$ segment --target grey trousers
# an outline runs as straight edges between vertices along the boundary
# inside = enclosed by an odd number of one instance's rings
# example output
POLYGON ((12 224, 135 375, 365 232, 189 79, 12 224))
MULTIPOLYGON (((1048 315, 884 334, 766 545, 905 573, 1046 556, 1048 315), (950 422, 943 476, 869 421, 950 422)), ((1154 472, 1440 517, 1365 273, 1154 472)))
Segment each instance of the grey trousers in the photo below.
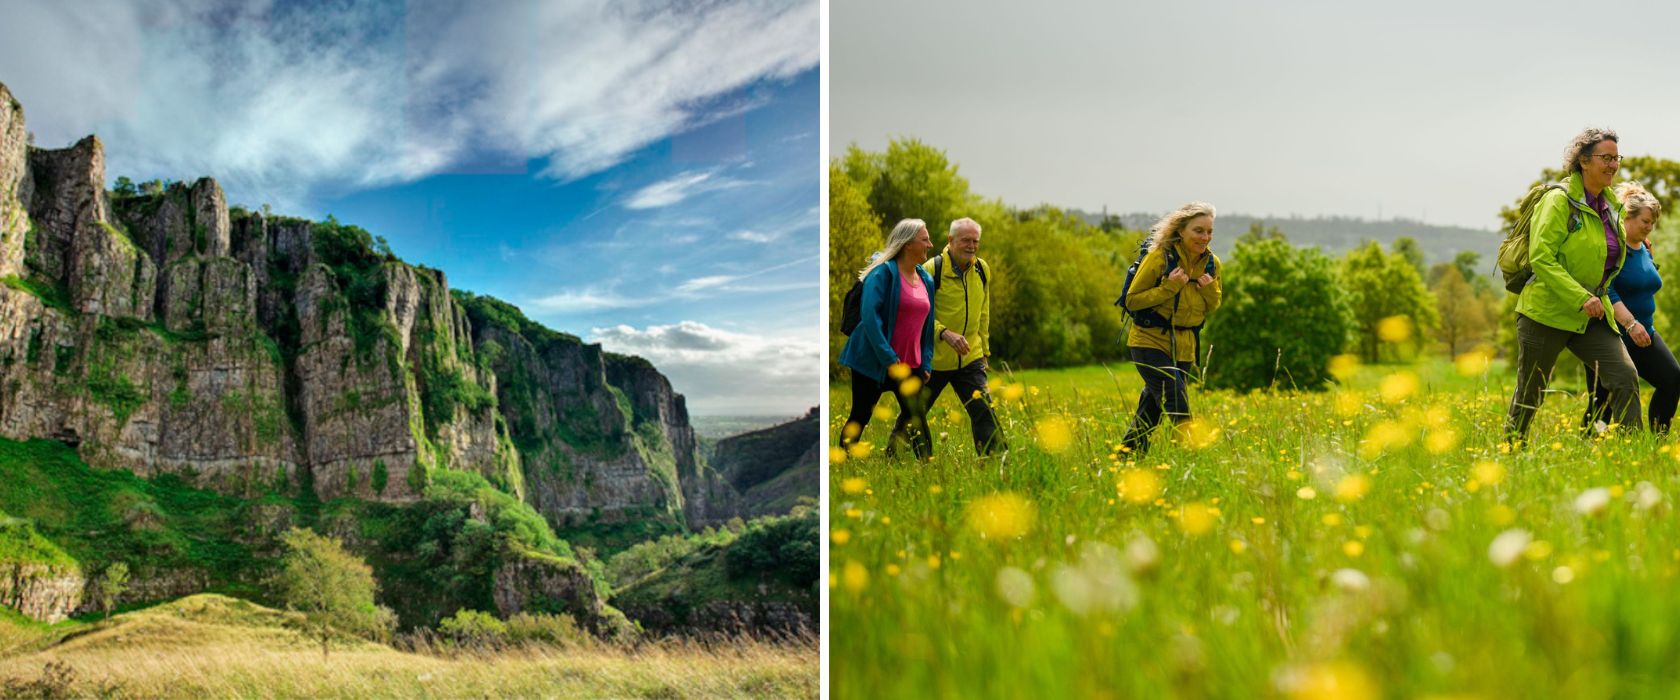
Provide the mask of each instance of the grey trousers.
POLYGON ((1625 430, 1636 430, 1642 427, 1637 371, 1627 351, 1616 332, 1602 319, 1590 321, 1582 334, 1545 326, 1519 314, 1517 320, 1518 354, 1518 375, 1515 393, 1509 408, 1505 427, 1506 439, 1519 440, 1525 437, 1530 423, 1541 403, 1558 355, 1566 347, 1596 374, 1599 387, 1588 387, 1589 393, 1601 387, 1609 395, 1603 420, 1619 424, 1625 430))

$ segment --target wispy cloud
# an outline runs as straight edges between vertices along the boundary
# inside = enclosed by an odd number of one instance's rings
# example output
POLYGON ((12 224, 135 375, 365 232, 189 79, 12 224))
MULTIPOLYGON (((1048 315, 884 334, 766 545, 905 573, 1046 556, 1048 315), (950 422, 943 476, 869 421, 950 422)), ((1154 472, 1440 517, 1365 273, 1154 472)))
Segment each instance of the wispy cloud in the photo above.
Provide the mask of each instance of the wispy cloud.
POLYGON ((294 204, 322 188, 344 189, 410 181, 437 173, 545 162, 544 176, 566 181, 603 171, 653 142, 764 104, 751 88, 760 81, 785 79, 817 64, 819 7, 815 1, 679 3, 593 1, 553 3, 335 3, 324 6, 218 0, 91 0, 79 3, 10 3, 0 30, 0 76, 24 102, 40 145, 56 147, 96 131, 107 142, 110 174, 183 179, 206 175, 220 178, 234 201, 294 204))
POLYGON ((775 240, 780 236, 776 233, 762 233, 751 230, 741 230, 729 234, 728 238, 735 240, 758 243, 768 243, 775 240))
POLYGON ((683 201, 712 177, 710 173, 685 173, 675 177, 649 185, 637 191, 625 200, 624 207, 631 209, 648 209, 668 206, 683 201))

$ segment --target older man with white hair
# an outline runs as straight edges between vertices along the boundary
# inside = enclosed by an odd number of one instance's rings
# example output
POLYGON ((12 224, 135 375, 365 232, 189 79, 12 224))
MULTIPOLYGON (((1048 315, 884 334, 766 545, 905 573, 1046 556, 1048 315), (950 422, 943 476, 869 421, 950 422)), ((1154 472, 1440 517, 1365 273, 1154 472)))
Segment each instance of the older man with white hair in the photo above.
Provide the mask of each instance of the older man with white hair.
POLYGON ((942 252, 922 265, 934 278, 935 348, 931 377, 927 384, 923 405, 931 407, 947 384, 952 386, 968 413, 977 452, 984 456, 1008 448, 998 431, 987 387, 989 344, 989 267, 978 255, 982 230, 977 222, 967 217, 951 222, 948 244, 942 252))

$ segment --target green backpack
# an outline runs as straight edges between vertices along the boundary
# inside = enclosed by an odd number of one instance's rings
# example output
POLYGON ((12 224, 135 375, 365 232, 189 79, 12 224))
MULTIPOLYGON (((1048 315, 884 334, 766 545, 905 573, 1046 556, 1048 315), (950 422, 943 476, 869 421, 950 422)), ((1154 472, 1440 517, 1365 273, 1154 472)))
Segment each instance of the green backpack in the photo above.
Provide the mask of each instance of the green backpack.
MULTIPOLYGON (((1552 189, 1563 190, 1567 198, 1567 187, 1561 183, 1535 185, 1523 198, 1520 203, 1516 222, 1508 231, 1498 251, 1497 261, 1507 291, 1514 294, 1520 293, 1534 275, 1529 260, 1529 237, 1534 210, 1543 196, 1552 189)), ((1582 224, 1580 212, 1575 207, 1570 207, 1566 236, 1580 228, 1582 224)))

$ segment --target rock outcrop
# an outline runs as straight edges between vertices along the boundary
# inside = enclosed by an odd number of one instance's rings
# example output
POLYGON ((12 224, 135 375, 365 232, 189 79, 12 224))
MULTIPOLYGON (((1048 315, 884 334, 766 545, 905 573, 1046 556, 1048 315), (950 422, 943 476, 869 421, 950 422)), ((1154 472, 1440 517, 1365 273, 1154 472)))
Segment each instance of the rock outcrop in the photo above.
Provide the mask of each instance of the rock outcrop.
POLYGON ((79 569, 73 566, 57 566, 35 563, 0 561, 0 604, 11 608, 31 618, 51 623, 61 622, 81 606, 86 581, 79 569))

